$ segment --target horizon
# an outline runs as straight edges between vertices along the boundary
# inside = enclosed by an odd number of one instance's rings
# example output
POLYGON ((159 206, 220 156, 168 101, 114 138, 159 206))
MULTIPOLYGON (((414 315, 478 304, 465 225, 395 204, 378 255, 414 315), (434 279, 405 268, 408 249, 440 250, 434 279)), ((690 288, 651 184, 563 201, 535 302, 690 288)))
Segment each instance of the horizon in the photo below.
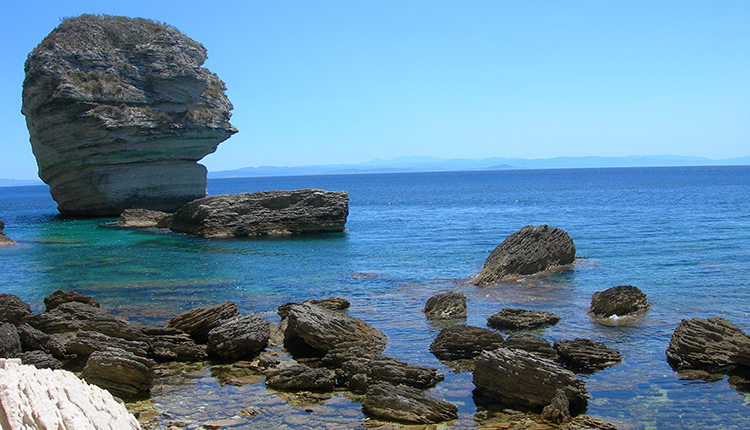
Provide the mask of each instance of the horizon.
POLYGON ((202 1, 73 1, 68 2, 12 3, 5 6, 0 31, 4 40, 0 84, 0 124, 5 134, 0 142, 0 177, 36 180, 37 169, 24 119, 20 112, 25 57, 65 18, 87 13, 149 18, 172 25, 207 48, 209 58, 204 65, 226 83, 229 100, 234 104, 232 124, 240 130, 201 161, 211 172, 266 166, 311 166, 367 163, 373 160, 423 156, 444 159, 595 157, 654 157, 664 154, 720 160, 750 156, 750 57, 744 54, 750 44, 750 3, 736 0, 712 4, 697 2, 658 2, 548 4, 540 2, 509 4, 480 0, 461 4, 445 1, 354 3, 337 0, 320 4, 294 0, 267 4, 234 2, 207 9, 202 1))

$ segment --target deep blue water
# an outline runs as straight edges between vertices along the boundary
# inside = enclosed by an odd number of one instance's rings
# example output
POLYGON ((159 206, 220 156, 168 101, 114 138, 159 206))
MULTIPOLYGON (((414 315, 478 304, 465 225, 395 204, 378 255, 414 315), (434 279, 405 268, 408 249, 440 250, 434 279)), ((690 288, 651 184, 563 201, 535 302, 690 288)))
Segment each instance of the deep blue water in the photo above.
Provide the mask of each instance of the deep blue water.
MULTIPOLYGON (((0 218, 6 222, 5 233, 22 245, 0 249, 0 291, 19 295, 40 312, 43 298, 57 288, 89 294, 121 316, 159 325, 184 309, 229 300, 237 302, 242 312, 259 312, 276 322, 275 308, 284 302, 339 295, 353 302, 349 315, 364 319, 389 335, 388 353, 407 362, 438 367, 448 378, 431 393, 459 405, 461 418, 455 428, 472 427, 471 373, 453 372, 427 351, 440 328, 426 322, 420 310, 429 296, 449 288, 465 293, 469 303, 468 325, 485 326, 487 317, 504 307, 515 306, 553 311, 562 317, 559 325, 537 333, 551 341, 585 336, 622 351, 623 363, 584 377, 591 396, 589 414, 617 423, 620 428, 750 428, 749 396, 732 389, 726 379, 710 383, 680 380, 666 363, 664 352, 674 329, 682 318, 721 316, 750 331, 750 166, 607 169, 530 170, 219 179, 209 180, 209 195, 275 189, 317 188, 350 192, 350 212, 345 233, 272 239, 204 240, 166 232, 116 229, 105 225, 106 220, 66 220, 58 217, 46 186, 0 188, 0 218), (566 230, 575 242, 579 261, 572 271, 479 289, 466 283, 480 268, 490 251, 512 233, 529 224, 546 224, 566 230), (593 292, 624 284, 635 285, 645 292, 653 306, 636 326, 602 328, 586 316, 593 292)), ((234 387, 216 387, 208 378, 186 395, 200 404, 202 390, 208 388, 225 403, 241 394, 234 387)), ((331 409, 357 422, 357 403, 333 399, 331 409)), ((157 407, 172 408, 171 397, 155 396, 157 407)), ((252 388, 257 399, 265 395, 261 385, 252 388)))

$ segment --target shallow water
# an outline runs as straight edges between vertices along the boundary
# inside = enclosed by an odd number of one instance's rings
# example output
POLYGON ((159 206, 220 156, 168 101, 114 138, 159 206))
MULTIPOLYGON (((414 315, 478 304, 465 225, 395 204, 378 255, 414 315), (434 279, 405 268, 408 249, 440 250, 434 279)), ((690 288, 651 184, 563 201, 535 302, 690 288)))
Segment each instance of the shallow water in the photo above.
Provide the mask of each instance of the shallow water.
MULTIPOLYGON (((733 389, 725 378, 717 382, 684 381, 667 365, 664 353, 673 330, 682 318, 721 316, 750 332, 750 167, 722 167, 540 170, 254 178, 209 180, 209 194, 312 187, 350 192, 350 212, 346 233, 273 239, 205 240, 150 230, 123 230, 104 225, 108 220, 67 220, 59 218, 46 187, 0 188, 0 218, 6 222, 6 234, 22 245, 0 249, 0 291, 19 295, 40 312, 43 297, 60 288, 90 295, 120 316, 160 325, 182 310, 228 300, 237 302, 242 313, 257 312, 276 322, 275 308, 284 302, 341 295, 352 303, 349 314, 369 322, 389 336, 388 354, 410 363, 438 367, 447 377, 431 394, 458 404, 461 418, 454 428, 474 427, 471 373, 453 371, 427 352, 440 327, 426 322, 421 310, 429 296, 447 289, 463 292, 469 300, 468 324, 485 327, 487 317, 504 307, 518 306, 555 312, 562 318, 560 324, 537 333, 551 341, 585 336, 622 351, 623 364, 582 377, 592 397, 587 413, 616 423, 619 428, 750 428, 748 396, 733 389), (576 243, 578 262, 571 271, 480 289, 465 282, 477 273, 488 254, 502 240, 526 224, 548 224, 566 230, 576 243), (624 284, 636 285, 646 293, 653 307, 634 326, 600 327, 586 315, 593 292, 624 284)), ((164 424, 199 410, 203 420, 226 419, 244 407, 270 402, 263 419, 247 419, 238 427, 293 427, 346 428, 364 421, 359 404, 341 395, 313 407, 291 405, 275 394, 266 391, 261 381, 241 386, 222 385, 209 369, 200 369, 183 387, 154 395, 156 408, 167 414, 164 424)))

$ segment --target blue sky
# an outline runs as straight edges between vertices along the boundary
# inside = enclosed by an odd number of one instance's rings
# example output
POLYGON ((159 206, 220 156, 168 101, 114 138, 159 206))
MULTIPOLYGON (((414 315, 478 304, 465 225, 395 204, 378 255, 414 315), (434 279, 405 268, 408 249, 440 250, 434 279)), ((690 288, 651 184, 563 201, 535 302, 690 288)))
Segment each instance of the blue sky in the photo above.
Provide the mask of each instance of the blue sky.
POLYGON ((750 1, 572 1, 568 2, 450 1, 144 1, 70 1, 4 2, 0 9, 0 131, 0 178, 34 179, 37 172, 20 106, 24 62, 28 54, 64 17, 92 13, 145 17, 168 23, 206 46, 209 58, 205 65, 225 81, 234 110, 232 122, 240 131, 202 161, 212 171, 264 165, 286 166, 364 162, 376 158, 427 156, 444 158, 606 156, 673 154, 721 159, 750 155, 750 1))

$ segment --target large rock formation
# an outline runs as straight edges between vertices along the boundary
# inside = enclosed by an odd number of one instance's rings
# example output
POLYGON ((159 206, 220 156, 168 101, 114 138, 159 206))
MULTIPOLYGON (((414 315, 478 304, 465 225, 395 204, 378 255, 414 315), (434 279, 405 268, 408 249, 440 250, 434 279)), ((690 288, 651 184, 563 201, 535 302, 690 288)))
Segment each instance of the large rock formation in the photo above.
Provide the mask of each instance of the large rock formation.
POLYGON ((738 366, 750 369, 750 336, 726 319, 714 317, 706 319, 694 318, 690 320, 682 320, 674 332, 666 352, 667 360, 674 369, 711 369, 732 368, 738 366))
POLYGON ((308 189, 291 191, 279 190, 206 197, 190 202, 179 209, 172 218, 170 228, 175 231, 211 238, 289 234, 311 232, 343 232, 348 214, 348 193, 344 191, 336 192, 308 189))
POLYGON ((22 112, 26 117, 33 151, 37 159, 40 178, 47 183, 61 213, 70 215, 113 216, 131 207, 173 211, 189 201, 206 196, 206 168, 197 162, 237 131, 229 122, 232 106, 224 93, 225 85, 217 76, 201 66, 207 58, 206 49, 171 26, 146 19, 111 16, 83 15, 63 21, 31 52, 26 62, 22 112))
POLYGON ((492 251, 484 264, 482 272, 472 281, 475 285, 482 286, 508 278, 534 274, 557 266, 569 264, 574 262, 576 249, 572 240, 566 232, 557 228, 551 228, 547 225, 535 226, 528 225, 507 238, 492 251))

